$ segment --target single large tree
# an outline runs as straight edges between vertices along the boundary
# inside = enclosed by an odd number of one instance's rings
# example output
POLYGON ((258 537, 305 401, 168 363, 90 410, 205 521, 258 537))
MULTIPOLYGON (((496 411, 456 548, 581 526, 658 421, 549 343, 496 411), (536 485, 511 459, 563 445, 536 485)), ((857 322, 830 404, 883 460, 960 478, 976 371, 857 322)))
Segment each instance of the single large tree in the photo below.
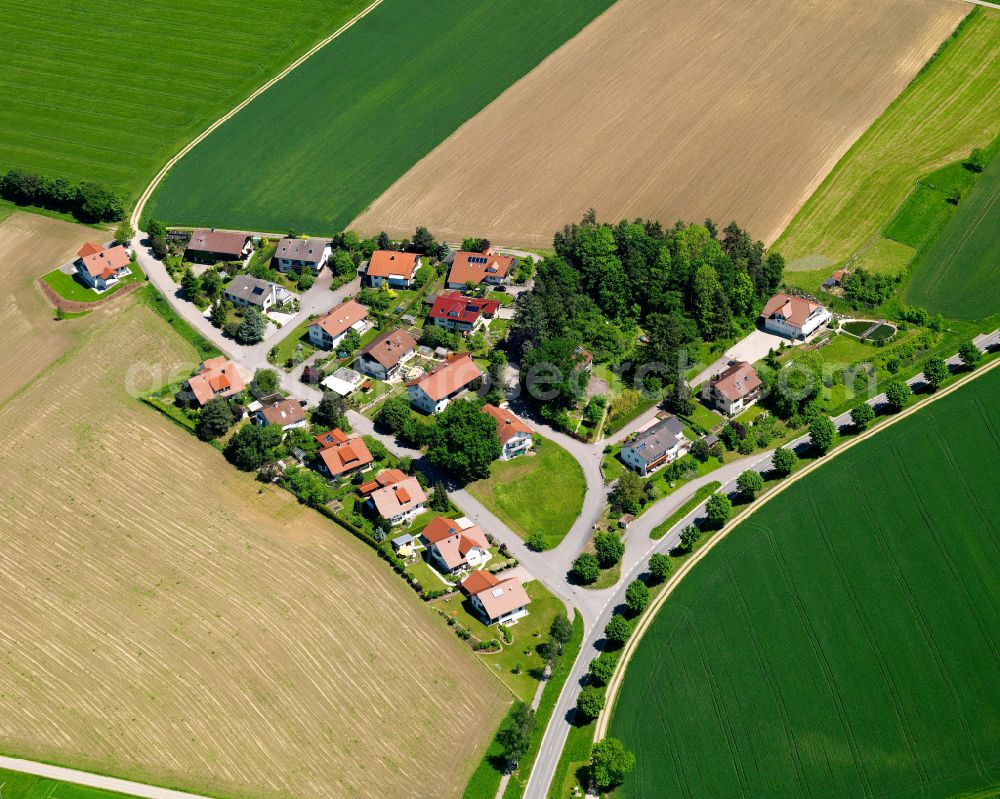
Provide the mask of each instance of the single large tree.
POLYGON ((556 642, 560 649, 573 637, 572 625, 565 612, 560 611, 553 619, 551 623, 549 632, 550 638, 556 642))
POLYGON ((773 452, 772 459, 772 465, 775 471, 781 476, 788 476, 791 472, 798 459, 797 455, 791 449, 780 447, 773 452))
POLYGON ((604 652, 599 656, 592 660, 588 668, 588 674, 590 682, 596 685, 605 685, 609 683, 613 675, 617 660, 617 657, 613 654, 608 652, 604 652))
POLYGON ((498 741, 508 762, 512 765, 516 765, 527 751, 535 724, 535 713, 525 702, 517 702, 511 711, 507 722, 501 729, 497 736, 498 741))
POLYGON ((594 546, 597 557, 600 563, 603 568, 609 568, 619 562, 623 556, 625 547, 618 535, 612 532, 605 531, 597 533, 594 537, 594 546))
POLYGON ((604 706, 604 693, 599 687, 592 685, 587 685, 581 691, 578 697, 576 709, 577 713, 585 720, 589 720, 596 719, 599 715, 604 706))
POLYGON ((645 483, 638 475, 630 470, 626 469, 618 480, 609 497, 610 504, 624 513, 637 514, 643 507, 645 500, 645 483))
POLYGON ((836 434, 836 427, 830 419, 824 416, 815 418, 810 424, 809 429, 810 443, 816 450, 822 454, 826 454, 832 448, 836 434))
POLYGON ((230 429, 234 422, 234 416, 228 400, 221 397, 215 397, 207 402, 202 409, 196 427, 196 434, 202 440, 206 441, 221 437, 230 429))
POLYGON ((605 627, 605 635, 608 642, 614 645, 623 645, 628 639, 632 633, 632 629, 631 625, 623 615, 616 613, 611 618, 605 627))
POLYGON ((912 394, 911 388, 904 382, 900 380, 896 380, 890 382, 885 388, 885 392, 887 402, 893 412, 897 412, 905 406, 912 394))
POLYGON ((714 493, 708 499, 706 506, 706 514, 707 520, 710 526, 715 529, 720 529, 731 518, 733 509, 732 503, 728 496, 718 493, 714 493))
POLYGON ((500 456, 502 449, 497 433, 495 421, 488 415, 483 413, 477 404, 468 400, 456 400, 451 403, 437 418, 430 440, 427 456, 431 463, 451 473, 460 480, 468 482, 489 477, 491 464, 500 456))
POLYGON ((283 435, 281 427, 276 425, 259 426, 250 424, 243 427, 229 440, 224 450, 225 457, 238 468, 245 471, 253 471, 261 467, 271 455, 272 450, 281 443, 283 435))
POLYGON ((662 553, 655 553, 650 556, 648 565, 650 575, 657 583, 665 581, 670 572, 671 564, 670 557, 662 553))
POLYGON ((376 417, 376 421, 384 428, 396 434, 400 433, 411 418, 410 403, 404 395, 398 395, 389 398, 383 404, 376 417))
POLYGON ((939 357, 932 357, 927 360, 924 365, 923 372, 925 382, 930 386, 932 390, 936 390, 950 374, 948 367, 944 360, 939 357))
POLYGON ((636 760, 635 755, 628 751, 619 739, 608 737, 594 744, 591 751, 591 776, 594 782, 599 788, 607 790, 621 783, 624 778, 635 766, 636 760))
POLYGON ((875 416, 874 410, 869 403, 863 401, 851 409, 850 413, 852 424, 856 431, 860 432, 865 430, 870 423, 874 420, 875 416))
POLYGON ((581 584, 586 585, 591 584, 597 580, 600 575, 600 565, 595 555, 588 552, 584 552, 575 559, 572 566, 571 573, 575 581, 581 584))
POLYGON ((248 308, 243 319, 237 328, 235 337, 237 342, 244 345, 251 345, 260 342, 263 338, 266 327, 266 320, 259 310, 255 308, 248 308))
POLYGON ((737 477, 737 489, 740 495, 746 500, 752 500, 756 497, 757 493, 763 489, 764 483, 763 479, 760 473, 755 470, 750 469, 743 472, 737 477))
POLYGON ((633 616, 638 615, 643 612, 648 605, 650 600, 650 592, 645 583, 640 580, 632 580, 626 589, 625 600, 626 607, 633 616))
POLYGON ((967 339, 959 346, 958 353, 960 358, 964 366, 969 369, 973 368, 979 363, 984 353, 973 343, 971 339, 967 339))

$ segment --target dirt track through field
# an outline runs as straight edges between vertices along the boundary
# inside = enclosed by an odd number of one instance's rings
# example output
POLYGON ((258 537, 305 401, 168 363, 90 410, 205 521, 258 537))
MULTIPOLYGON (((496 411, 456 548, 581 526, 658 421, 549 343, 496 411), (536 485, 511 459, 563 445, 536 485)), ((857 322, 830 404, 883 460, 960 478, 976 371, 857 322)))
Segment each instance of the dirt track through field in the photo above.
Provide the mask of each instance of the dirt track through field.
POLYGON ((226 464, 221 455, 124 393, 126 371, 137 362, 174 366, 194 355, 149 309, 128 298, 112 313, 103 313, 74 350, 0 408, 5 445, 0 457, 0 663, 0 749, 5 753, 222 797, 285 798, 458 796, 510 696, 398 578, 362 544, 279 489, 263 486, 226 464))
POLYGON ((957 0, 751 0, 622 0, 466 124, 398 181, 351 225, 360 232, 411 235, 416 225, 427 225, 438 238, 453 241, 472 235, 528 246, 550 246, 553 232, 594 206, 602 219, 650 217, 664 221, 714 219, 723 224, 735 218, 756 237, 772 242, 844 152, 905 86, 971 7, 957 0))

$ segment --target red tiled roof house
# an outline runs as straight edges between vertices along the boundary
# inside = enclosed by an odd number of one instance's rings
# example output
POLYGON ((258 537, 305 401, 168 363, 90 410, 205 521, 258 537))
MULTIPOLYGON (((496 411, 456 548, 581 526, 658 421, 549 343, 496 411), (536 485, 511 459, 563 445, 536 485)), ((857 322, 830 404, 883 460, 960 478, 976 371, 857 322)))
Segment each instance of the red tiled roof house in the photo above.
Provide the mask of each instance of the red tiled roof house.
POLYGON ((708 382, 709 399, 717 410, 729 416, 736 415, 750 406, 759 398, 762 382, 757 373, 749 363, 740 361, 732 365, 708 382))
POLYGON ((766 331, 788 338, 804 339, 825 325, 832 317, 831 312, 821 304, 779 292, 769 299, 761 314, 760 319, 766 331))
POLYGON ((99 293, 115 286, 123 278, 131 274, 131 261, 129 252, 124 246, 118 245, 108 248, 88 241, 77 253, 77 259, 74 263, 77 275, 87 285, 99 293))
MULTIPOLYGON (((373 482, 378 486, 369 492, 366 503, 369 509, 394 526, 409 522, 425 507, 426 495, 416 478, 407 476, 399 470, 388 470, 379 474, 373 482)), ((358 488, 363 495, 371 484, 365 484, 358 488)))
POLYGON ((531 600, 519 579, 512 577, 501 580, 497 576, 484 571, 474 571, 463 580, 461 585, 464 592, 469 595, 472 607, 484 620, 489 625, 500 623, 511 624, 528 614, 527 606, 531 600))
POLYGON ((507 460, 527 452, 533 445, 534 430, 508 409, 495 406, 491 404, 485 404, 481 410, 489 415, 497 422, 497 433, 503 448, 501 455, 501 460, 507 460))
POLYGON ((483 530, 466 518, 451 520, 444 517, 436 517, 424 529, 421 534, 421 539, 426 547, 431 564, 439 571, 451 574, 471 568, 478 569, 490 559, 489 543, 483 530))
POLYGON ((359 334, 365 331, 368 308, 355 300, 349 299, 331 310, 324 316, 309 325, 308 330, 310 341, 316 347, 328 350, 332 350, 342 342, 349 329, 354 328, 359 334))
POLYGON ((468 352, 452 357, 417 379, 407 384, 411 405, 429 414, 435 414, 444 410, 452 399, 456 397, 478 378, 482 377, 482 373, 468 352))
POLYGON ((508 274, 515 261, 513 257, 497 255, 490 249, 480 253, 461 251, 457 252, 447 278, 447 288, 456 289, 463 289, 469 284, 501 285, 507 281, 508 274))
POLYGON ((347 476, 367 468, 374 459, 363 439, 358 436, 350 437, 338 428, 333 429, 315 437, 321 448, 317 453, 318 471, 333 479, 347 476))
POLYGON ((240 393, 245 389, 245 383, 235 363, 221 356, 204 361, 197 374, 189 379, 186 384, 186 388, 192 397, 199 406, 203 406, 210 400, 217 397, 227 398, 240 393))
POLYGON ((459 291, 452 292, 444 292, 436 297, 427 317, 437 326, 466 334, 474 330, 487 319, 493 317, 501 306, 497 300, 466 298, 459 291))
POLYGON ((369 285, 376 288, 386 284, 392 288, 408 288, 412 285, 416 272, 421 267, 421 260, 416 253, 406 253, 387 250, 378 250, 373 252, 366 268, 365 276, 369 285))
POLYGON ((380 380, 389 381, 398 375, 403 365, 416 351, 417 341, 410 333, 398 327, 380 335, 361 350, 355 364, 358 371, 380 380))

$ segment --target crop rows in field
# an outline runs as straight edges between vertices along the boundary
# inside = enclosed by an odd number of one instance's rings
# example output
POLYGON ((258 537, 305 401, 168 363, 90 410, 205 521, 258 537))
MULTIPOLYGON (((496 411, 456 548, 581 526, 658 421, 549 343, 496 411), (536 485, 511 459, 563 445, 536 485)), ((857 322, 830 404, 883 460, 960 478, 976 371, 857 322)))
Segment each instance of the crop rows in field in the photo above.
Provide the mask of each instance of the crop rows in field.
POLYGON ((197 146, 174 167, 153 198, 152 213, 171 222, 274 231, 291 230, 330 234, 341 229, 393 182, 444 139, 611 4, 613 0, 492 0, 486 4, 461 0, 393 0, 378 7, 362 21, 256 99, 197 146))
POLYGON ((1000 88, 996 79, 1000 71, 1000 11, 980 7, 972 11, 953 38, 941 48, 935 60, 922 72, 843 157, 782 234, 776 245, 789 261, 789 269, 805 271, 845 261, 875 237, 906 200, 918 180, 936 168, 965 157, 973 147, 988 145, 1000 132, 1000 88))
POLYGON ((128 395, 127 375, 137 373, 140 392, 197 363, 199 356, 145 307, 131 299, 84 320, 89 326, 62 358, 0 407, 6 446, 0 454, 0 656, 4 677, 0 700, 0 740, 4 753, 230 799, 457 796, 509 701, 507 690, 371 551, 335 524, 300 505, 289 494, 233 470, 218 453, 128 395))
POLYGON ((222 113, 315 42, 321 40, 366 5, 365 0, 263 0, 249 4, 225 0, 179 0, 172 2, 109 0, 96 5, 60 0, 40 4, 29 0, 0 0, 0 39, 8 43, 0 55, 0 169, 18 168, 78 180, 101 180, 134 195, 151 179, 163 162, 222 113))
POLYGON ((985 170, 967 197, 962 200, 955 214, 933 244, 919 255, 913 267, 913 278, 907 289, 907 301, 951 318, 970 319, 983 318, 1000 312, 1000 283, 997 279, 1000 268, 1000 154, 985 170))
POLYGON ((636 752, 639 766, 621 791, 624 796, 842 797, 846 796, 947 797, 1000 783, 1000 685, 995 678, 1000 661, 1000 498, 994 483, 1000 468, 1000 369, 992 372, 846 453, 785 491, 742 524, 683 581, 652 624, 629 667, 610 730, 636 752))

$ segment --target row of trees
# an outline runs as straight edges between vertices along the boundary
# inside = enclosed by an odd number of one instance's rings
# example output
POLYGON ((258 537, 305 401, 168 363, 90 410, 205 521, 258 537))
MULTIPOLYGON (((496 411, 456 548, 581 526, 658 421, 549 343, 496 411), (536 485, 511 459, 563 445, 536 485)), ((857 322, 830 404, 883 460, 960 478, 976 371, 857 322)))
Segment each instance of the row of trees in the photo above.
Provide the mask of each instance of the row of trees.
POLYGON ((54 178, 13 169, 0 175, 0 197, 20 205, 31 205, 73 215, 76 219, 86 223, 121 221, 125 215, 125 203, 123 198, 106 186, 93 182, 73 182, 65 178, 54 178))

